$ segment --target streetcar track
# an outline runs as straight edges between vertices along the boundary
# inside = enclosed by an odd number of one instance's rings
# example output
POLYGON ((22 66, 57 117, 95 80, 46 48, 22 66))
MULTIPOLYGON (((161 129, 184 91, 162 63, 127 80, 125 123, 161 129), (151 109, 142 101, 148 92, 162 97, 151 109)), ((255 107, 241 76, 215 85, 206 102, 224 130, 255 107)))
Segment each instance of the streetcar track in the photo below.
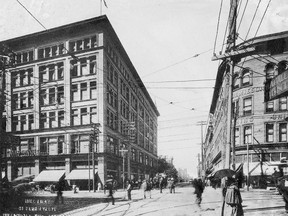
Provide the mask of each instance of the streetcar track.
POLYGON ((92 213, 92 214, 87 215, 87 216, 91 216, 96 215, 102 212, 109 206, 109 201, 103 208, 97 211, 92 213))
MULTIPOLYGON (((128 205, 128 208, 125 210, 120 210, 116 212, 111 212, 106 214, 102 214, 102 216, 105 216, 114 214, 124 212, 120 215, 123 216, 127 214, 133 213, 134 211, 135 210, 130 210, 129 212, 129 210, 131 207, 131 203, 135 203, 141 201, 143 201, 143 199, 138 199, 136 200, 135 200, 122 204, 119 205, 109 209, 107 211, 115 210, 116 209, 122 207, 126 205, 128 205)), ((167 195, 168 193, 167 194, 163 194, 163 195, 157 198, 147 202, 137 208, 140 208, 146 205, 159 200, 161 198, 167 195)))

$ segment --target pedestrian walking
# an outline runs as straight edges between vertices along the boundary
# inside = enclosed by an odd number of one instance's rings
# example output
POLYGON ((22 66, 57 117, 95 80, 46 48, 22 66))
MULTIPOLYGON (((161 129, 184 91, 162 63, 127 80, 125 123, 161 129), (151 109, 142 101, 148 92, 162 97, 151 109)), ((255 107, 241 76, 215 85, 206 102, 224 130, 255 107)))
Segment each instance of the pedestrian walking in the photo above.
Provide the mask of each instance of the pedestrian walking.
POLYGON ((62 179, 56 184, 55 188, 57 192, 57 195, 54 201, 54 204, 59 204, 59 201, 61 201, 61 204, 64 204, 63 191, 65 187, 65 181, 62 179))
POLYGON ((237 178, 236 180, 233 176, 231 185, 227 187, 225 198, 225 203, 232 207, 231 216, 244 216, 244 215, 242 204, 242 200, 240 191, 238 187, 238 183, 237 178))
POLYGON ((107 188, 109 192, 108 197, 111 197, 112 205, 115 205, 115 200, 113 195, 114 193, 114 181, 113 179, 109 179, 109 181, 107 180, 106 182, 107 188))
POLYGON ((288 213, 288 189, 287 184, 288 182, 286 178, 285 177, 281 177, 278 181, 278 182, 277 188, 279 192, 283 197, 283 201, 284 199, 286 213, 288 213))
POLYGON ((101 184, 102 183, 98 182, 97 187, 97 191, 99 192, 101 188, 101 184))
POLYGON ((171 194, 172 192, 175 193, 175 185, 174 178, 169 178, 167 182, 168 184, 167 185, 170 192, 171 194))
POLYGON ((159 185, 160 193, 162 193, 162 190, 164 186, 164 179, 161 175, 159 182, 159 185))
POLYGON ((145 178, 142 182, 141 187, 142 191, 143 189, 144 199, 146 199, 147 183, 146 179, 145 178))
POLYGON ((152 186, 152 182, 149 180, 147 180, 146 194, 147 193, 149 195, 150 199, 152 198, 151 195, 152 186))
POLYGON ((127 192, 128 200, 131 200, 131 196, 132 186, 131 181, 127 181, 127 192))
POLYGON ((196 194, 196 203, 200 206, 202 200, 202 196, 204 189, 204 185, 201 179, 200 178, 198 179, 194 179, 193 183, 192 183, 195 190, 194 189, 194 194, 196 194))

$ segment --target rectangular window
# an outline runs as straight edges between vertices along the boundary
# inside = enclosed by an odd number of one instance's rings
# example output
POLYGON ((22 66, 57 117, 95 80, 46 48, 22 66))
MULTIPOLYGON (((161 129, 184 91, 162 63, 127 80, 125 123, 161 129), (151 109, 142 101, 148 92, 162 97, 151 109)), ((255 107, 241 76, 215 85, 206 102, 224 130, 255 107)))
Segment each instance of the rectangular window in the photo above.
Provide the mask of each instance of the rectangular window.
POLYGON ((271 153, 271 161, 280 161, 280 153, 271 153))
POLYGON ((65 126, 64 117, 64 111, 58 111, 58 127, 62 127, 65 126))
POLYGON ((30 85, 34 83, 33 80, 33 69, 28 69, 28 84, 30 85))
POLYGON ((287 140, 287 123, 280 123, 279 126, 279 141, 282 142, 286 142, 287 140))
POLYGON ((81 135, 80 137, 79 135, 79 140, 80 144, 79 142, 80 149, 80 153, 88 153, 89 151, 89 144, 90 142, 89 135, 81 135))
POLYGON ((273 142, 274 140, 273 141, 274 137, 274 124, 271 124, 267 123, 266 126, 266 142, 273 142))
POLYGON ((35 115, 31 114, 29 115, 28 116, 28 130, 33 130, 34 128, 34 116, 35 115))
POLYGON ((28 85, 27 84, 26 75, 25 71, 21 71, 19 72, 20 74, 20 86, 28 85))
POLYGON ((39 68, 39 75, 40 83, 48 82, 48 76, 46 66, 42 66, 40 67, 39 68))
POLYGON ((97 117, 96 119, 97 115, 97 108, 95 107, 90 107, 90 123, 97 123, 97 117))
POLYGON ((45 128, 49 128, 49 125, 47 121, 47 113, 41 113, 40 118, 40 128, 44 129, 45 128))
POLYGON ((27 124, 26 117, 27 116, 23 115, 21 116, 20 117, 20 130, 22 131, 27 130, 26 125, 27 124))
POLYGON ((31 108, 33 107, 34 100, 33 99, 33 91, 29 91, 28 94, 28 107, 31 108))
POLYGON ((71 77, 77 77, 78 75, 78 68, 77 61, 74 60, 70 62, 70 69, 71 77))
POLYGON ((87 108, 82 108, 80 109, 81 115, 81 123, 82 125, 89 124, 90 123, 89 118, 87 111, 87 108))
POLYGON ((58 80, 63 80, 64 78, 64 68, 63 63, 59 63, 57 64, 58 72, 58 80))
POLYGON ((274 110, 274 101, 268 101, 270 102, 266 102, 266 112, 273 112, 274 110))
POLYGON ((77 109, 73 109, 72 112, 72 124, 73 126, 78 125, 80 125, 80 123, 79 110, 77 109))
POLYGON ((26 92, 22 92, 24 93, 20 93, 20 108, 22 109, 23 108, 27 108, 27 96, 26 92))
POLYGON ((55 88, 50 88, 49 91, 49 104, 55 104, 56 100, 55 93, 55 88))
POLYGON ((243 130, 244 140, 244 144, 252 144, 252 126, 244 126, 243 130))
POLYGON ((48 154, 48 143, 47 138, 40 138, 40 154, 44 154, 44 155, 48 154))
POLYGON ((48 149, 49 155, 57 155, 58 153, 58 138, 56 137, 49 137, 48 140, 48 149))
POLYGON ((90 74, 96 74, 97 73, 97 69, 96 58, 95 56, 91 57, 90 58, 90 74))
POLYGON ((40 92, 40 105, 47 105, 48 103, 47 94, 46 93, 46 89, 42 90, 40 92))
POLYGON ((284 111, 282 110, 287 110, 287 97, 283 97, 279 99, 279 110, 284 111))
POLYGON ((87 87, 87 83, 82 83, 80 84, 81 88, 80 90, 81 96, 81 100, 85 100, 89 99, 88 88, 87 87))
POLYGON ((234 143, 235 141, 235 146, 239 146, 240 144, 240 129, 241 128, 237 127, 235 129, 235 139, 234 143))
POLYGON ((12 109, 19 109, 19 103, 18 98, 18 94, 13 94, 12 107, 13 105, 12 109))
POLYGON ((65 87, 61 86, 57 88, 57 102, 58 104, 63 103, 64 103, 64 88, 65 87))
POLYGON ((54 128, 57 127, 57 123, 56 119, 55 112, 50 112, 49 115, 49 126, 50 128, 54 128))
POLYGON ((12 87, 18 87, 19 84, 18 79, 18 73, 16 72, 14 72, 10 75, 12 75, 12 87))
POLYGON ((58 138, 58 154, 62 154, 63 152, 64 137, 65 136, 61 136, 59 137, 58 138))
POLYGON ((79 153, 79 147, 78 136, 74 135, 72 135, 71 138, 71 153, 73 154, 75 154, 79 153))
POLYGON ((50 65, 48 66, 49 74, 49 81, 55 81, 56 79, 55 66, 54 65, 50 65))
POLYGON ((96 99, 97 97, 97 96, 96 81, 92 81, 94 82, 90 82, 90 99, 96 99))
POLYGON ((82 76, 89 75, 88 67, 86 59, 81 59, 80 63, 81 65, 81 72, 82 76))
POLYGON ((243 114, 244 116, 249 115, 253 114, 252 113, 252 97, 248 97, 250 98, 245 98, 243 101, 243 114))
POLYGON ((73 84, 71 88, 72 94, 72 101, 79 101, 80 99, 80 94, 78 90, 78 86, 79 85, 75 84, 74 85, 73 84))
POLYGON ((13 116, 12 119, 12 131, 18 131, 18 126, 19 122, 18 121, 18 116, 13 116))

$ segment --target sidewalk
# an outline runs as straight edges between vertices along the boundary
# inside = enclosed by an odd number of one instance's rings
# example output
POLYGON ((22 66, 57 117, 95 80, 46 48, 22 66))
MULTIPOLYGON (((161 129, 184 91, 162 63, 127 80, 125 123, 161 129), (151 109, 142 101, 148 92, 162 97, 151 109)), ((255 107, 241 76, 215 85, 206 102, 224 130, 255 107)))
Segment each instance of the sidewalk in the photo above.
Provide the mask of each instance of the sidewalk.
MULTIPOLYGON (((241 194, 243 202, 242 202, 244 214, 249 215, 286 215, 284 208, 285 204, 281 195, 278 194, 274 191, 268 191, 264 189, 252 189, 248 191, 241 189, 241 194)), ((211 187, 206 187, 203 196, 203 200, 201 206, 202 210, 212 210, 216 211, 212 214, 221 215, 222 203, 222 193, 220 188, 214 189, 211 187)), ((225 215, 231 211, 231 207, 225 204, 225 215)))

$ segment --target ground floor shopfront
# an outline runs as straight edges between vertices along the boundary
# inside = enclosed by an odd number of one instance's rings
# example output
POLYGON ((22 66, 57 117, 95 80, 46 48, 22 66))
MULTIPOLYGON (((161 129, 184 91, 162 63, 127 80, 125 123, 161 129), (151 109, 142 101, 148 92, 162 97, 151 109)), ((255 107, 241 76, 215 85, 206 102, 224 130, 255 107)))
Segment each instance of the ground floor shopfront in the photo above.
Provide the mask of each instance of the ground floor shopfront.
POLYGON ((71 185, 76 184, 82 189, 88 189, 90 181, 90 188, 92 188, 93 182, 93 170, 94 172, 95 185, 97 186, 100 184, 102 188, 107 179, 113 177, 118 182, 118 186, 121 187, 125 181, 129 179, 134 180, 142 180, 154 176, 156 172, 156 168, 133 161, 127 159, 122 157, 104 153, 96 153, 94 162, 95 166, 94 169, 91 155, 85 154, 56 155, 38 156, 33 156, 11 157, 7 158, 2 165, 3 174, 2 177, 7 176, 8 180, 11 181, 20 176, 29 176, 34 175, 36 182, 45 182, 50 183, 59 181, 61 178, 66 180, 71 185), (123 169, 124 171, 124 179, 123 176, 123 169), (122 165, 124 160, 124 166, 122 165))

